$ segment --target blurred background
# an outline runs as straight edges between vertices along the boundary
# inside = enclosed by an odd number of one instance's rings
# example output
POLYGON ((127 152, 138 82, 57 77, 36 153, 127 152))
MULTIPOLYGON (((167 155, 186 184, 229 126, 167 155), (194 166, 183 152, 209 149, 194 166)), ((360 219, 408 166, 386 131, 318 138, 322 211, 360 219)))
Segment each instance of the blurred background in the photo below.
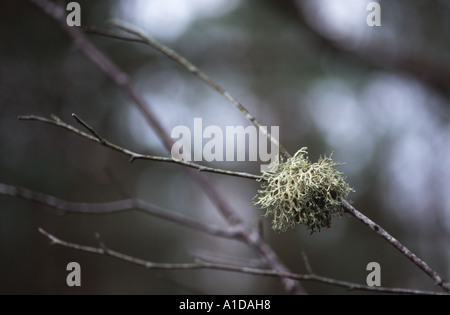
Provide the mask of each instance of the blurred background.
MULTIPOLYGON (((108 27, 106 23, 110 18, 119 18, 142 28, 145 32, 179 52, 198 66, 244 105, 265 126, 280 126, 280 141, 291 154, 307 145, 311 161, 332 153, 334 160, 345 164, 339 167, 356 191, 349 196, 355 207, 378 223, 448 280, 450 271, 450 56, 450 3, 444 0, 381 1, 381 27, 368 27, 366 0, 243 1, 233 0, 98 0, 80 1, 82 26, 108 27)), ((0 11, 0 182, 25 187, 70 201, 103 202, 132 197, 141 199, 205 222, 225 226, 225 222, 203 192, 181 166, 144 161, 129 163, 126 157, 56 127, 35 122, 18 121, 17 116, 32 114, 46 117, 53 114, 74 125, 71 114, 75 112, 109 141, 138 152, 165 156, 169 154, 128 97, 81 53, 59 26, 28 2, 24 1, 1 1, 0 11)), ((61 238, 80 244, 97 246, 96 233, 112 249, 155 262, 189 262, 197 255, 223 255, 248 260, 258 258, 257 254, 239 242, 216 238, 134 211, 110 215, 59 215, 47 207, 0 194, 0 294, 285 294, 279 280, 212 270, 178 271, 148 270, 110 258, 53 246, 38 231, 38 226, 61 238), (71 288, 66 285, 66 266, 72 260, 81 264, 81 287, 71 288)), ((270 231, 270 221, 251 203, 259 185, 252 180, 208 174, 223 195, 250 227, 263 220, 265 238, 292 272, 306 273, 301 251, 306 252, 315 274, 365 284, 367 263, 374 261, 381 264, 381 282, 383 286, 428 290, 436 290, 431 279, 397 251, 352 216, 333 219, 332 228, 311 235, 301 225, 294 231, 280 234, 270 231)), ((204 126, 250 125, 239 111, 180 66, 146 46, 88 34, 91 41, 128 74, 134 85, 169 131, 177 125, 192 127, 195 116, 202 118, 204 126)), ((259 174, 259 162, 215 162, 213 166, 259 174)), ((317 283, 302 283, 306 290, 314 294, 336 294, 359 293, 317 283)))

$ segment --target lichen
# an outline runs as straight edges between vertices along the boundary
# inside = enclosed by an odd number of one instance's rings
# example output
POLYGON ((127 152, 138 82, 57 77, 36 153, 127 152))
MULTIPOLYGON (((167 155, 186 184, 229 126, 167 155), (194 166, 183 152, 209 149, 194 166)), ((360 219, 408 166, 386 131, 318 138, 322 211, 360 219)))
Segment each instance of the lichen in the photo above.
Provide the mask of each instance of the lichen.
POLYGON ((290 159, 280 162, 275 172, 263 172, 260 180, 261 188, 253 201, 256 205, 266 210, 265 216, 273 216, 272 229, 280 232, 294 229, 297 224, 302 224, 313 233, 325 227, 330 227, 332 216, 341 216, 344 212, 339 198, 344 198, 353 190, 346 182, 341 172, 334 168, 340 164, 332 161, 331 157, 321 157, 317 163, 311 163, 307 157, 307 148, 303 147, 290 159))

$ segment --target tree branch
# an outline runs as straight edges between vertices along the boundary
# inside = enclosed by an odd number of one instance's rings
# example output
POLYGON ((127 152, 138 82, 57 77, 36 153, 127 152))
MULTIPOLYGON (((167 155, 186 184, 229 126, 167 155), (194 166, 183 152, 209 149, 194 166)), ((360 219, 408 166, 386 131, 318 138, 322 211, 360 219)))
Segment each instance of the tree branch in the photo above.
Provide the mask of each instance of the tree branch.
POLYGON ((418 257, 396 239, 387 232, 380 226, 367 217, 363 214, 354 208, 349 202, 342 198, 341 200, 342 204, 346 211, 352 215, 371 229, 409 259, 417 266, 435 281, 435 284, 441 287, 444 291, 450 292, 450 283, 446 281, 434 270, 426 263, 418 257))
POLYGON ((140 154, 124 148, 112 143, 99 135, 95 130, 79 117, 75 114, 71 115, 93 135, 90 135, 66 123, 53 114, 50 119, 43 117, 32 115, 18 117, 19 120, 38 121, 54 125, 61 128, 65 129, 78 135, 128 156, 130 162, 141 159, 142 160, 150 160, 154 161, 178 164, 191 168, 196 169, 201 172, 209 172, 257 180, 261 178, 260 176, 243 172, 239 172, 214 168, 201 165, 187 161, 174 159, 170 157, 164 157, 140 154))
POLYGON ((78 250, 96 254, 109 256, 129 263, 144 267, 148 269, 177 270, 212 269, 262 276, 289 278, 298 281, 311 281, 345 288, 349 290, 357 290, 384 293, 400 294, 429 295, 442 295, 442 293, 429 291, 414 290, 398 288, 374 287, 343 281, 311 274, 297 274, 269 269, 254 268, 245 266, 239 266, 226 264, 212 263, 201 260, 191 263, 159 263, 147 261, 139 258, 133 257, 123 253, 110 249, 102 242, 99 247, 94 247, 82 245, 65 241, 60 239, 41 228, 37 230, 45 236, 54 244, 78 250))
POLYGON ((247 109, 222 87, 214 81, 196 66, 177 52, 154 39, 146 35, 131 24, 116 19, 110 22, 112 25, 137 37, 128 37, 106 31, 106 32, 100 30, 96 28, 87 28, 88 32, 104 36, 136 42, 145 44, 157 50, 183 67, 196 76, 213 89, 223 96, 241 112, 246 118, 250 122, 260 130, 263 134, 269 138, 271 142, 279 148, 281 154, 286 158, 290 156, 288 152, 267 130, 247 109))
POLYGON ((196 220, 177 212, 171 211, 138 199, 126 199, 117 201, 100 203, 85 203, 71 202, 60 199, 53 196, 37 192, 26 188, 0 183, 0 194, 7 195, 39 203, 52 208, 63 212, 87 214, 109 214, 133 210, 134 209, 142 212, 183 226, 211 235, 224 238, 242 240, 243 238, 243 232, 240 227, 233 226, 226 228, 221 228, 210 224, 206 224, 196 220))

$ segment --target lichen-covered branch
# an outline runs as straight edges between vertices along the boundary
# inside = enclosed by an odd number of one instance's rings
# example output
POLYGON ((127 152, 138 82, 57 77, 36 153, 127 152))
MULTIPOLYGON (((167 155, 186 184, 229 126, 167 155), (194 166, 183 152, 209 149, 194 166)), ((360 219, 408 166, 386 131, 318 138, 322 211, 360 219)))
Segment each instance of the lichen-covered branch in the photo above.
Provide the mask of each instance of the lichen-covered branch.
POLYGON ((276 172, 264 172, 261 178, 261 188, 256 196, 255 204, 266 210, 266 216, 273 216, 272 227, 274 231, 284 231, 294 229, 297 224, 302 224, 313 233, 325 227, 330 227, 332 216, 339 216, 343 213, 340 197, 344 197, 352 190, 345 180, 340 172, 335 169, 339 164, 332 161, 330 157, 321 158, 317 163, 311 163, 307 157, 307 148, 303 147, 293 157, 278 165, 276 172))

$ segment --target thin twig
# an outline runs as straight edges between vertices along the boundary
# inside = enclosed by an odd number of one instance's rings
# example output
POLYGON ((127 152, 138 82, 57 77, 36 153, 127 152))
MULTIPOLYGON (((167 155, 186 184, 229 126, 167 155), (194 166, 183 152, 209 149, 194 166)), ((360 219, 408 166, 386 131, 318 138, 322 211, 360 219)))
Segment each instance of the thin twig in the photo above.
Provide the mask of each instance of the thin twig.
POLYGON ((310 264, 309 259, 305 251, 303 251, 301 252, 302 258, 303 260, 307 271, 308 271, 309 274, 314 274, 313 270, 310 264))
POLYGON ((256 258, 245 258, 233 256, 228 255, 219 253, 212 251, 196 249, 191 254, 194 260, 201 261, 205 261, 214 263, 232 265, 236 265, 257 268, 267 267, 267 263, 264 259, 256 258))
POLYGON ((414 290, 398 288, 374 287, 358 284, 310 274, 297 274, 270 269, 266 269, 215 263, 211 263, 206 261, 198 260, 192 263, 159 263, 147 261, 139 258, 133 257, 106 247, 104 243, 99 247, 92 247, 69 242, 60 239, 41 228, 37 230, 49 239, 54 244, 82 251, 103 255, 110 256, 123 261, 144 267, 148 269, 177 270, 212 269, 262 276, 289 278, 298 281, 312 281, 345 288, 349 290, 358 290, 382 293, 403 294, 426 295, 441 295, 444 293, 428 291, 414 290))
POLYGON ((404 255, 409 259, 417 266, 434 280, 436 285, 440 286, 444 291, 450 292, 450 283, 446 281, 434 270, 426 263, 418 257, 405 246, 387 232, 380 226, 374 222, 366 216, 354 208, 349 202, 344 199, 341 200, 343 206, 347 212, 351 214, 374 231, 376 233, 404 255))
MULTIPOLYGON (((154 39, 149 37, 132 25, 126 22, 115 19, 110 22, 111 25, 138 37, 136 38, 127 38, 128 41, 133 41, 146 44, 159 51, 185 68, 223 96, 241 112, 246 118, 250 122, 260 130, 262 134, 268 137, 272 143, 278 147, 282 155, 286 158, 290 156, 286 149, 268 132, 266 127, 262 126, 260 122, 239 102, 229 93, 222 87, 214 81, 196 66, 188 60, 172 49, 154 39)), ((100 35, 109 36, 112 32, 103 33, 97 29, 92 29, 89 31, 100 35)), ((124 39, 124 36, 112 36, 115 38, 124 39)))
POLYGON ((134 210, 140 211, 153 216, 211 235, 224 238, 242 240, 242 230, 238 227, 221 228, 210 224, 206 224, 191 218, 180 213, 168 210, 153 204, 148 203, 142 200, 136 199, 127 199, 116 201, 100 203, 85 203, 71 202, 57 198, 53 196, 34 191, 26 188, 0 183, 0 194, 7 195, 39 203, 46 206, 53 208, 62 212, 89 214, 109 214, 134 210))
POLYGON ((98 133, 89 125, 85 122, 79 117, 74 113, 73 112, 72 117, 73 117, 77 120, 76 121, 82 125, 92 133, 100 142, 101 143, 103 144, 104 138, 100 137, 98 133))
POLYGON ((54 115, 51 116, 51 119, 34 115, 22 116, 17 117, 19 120, 38 121, 51 124, 65 129, 78 135, 109 148, 128 156, 130 162, 141 159, 142 160, 150 160, 154 161, 179 164, 191 168, 196 169, 201 172, 209 172, 257 180, 261 178, 259 175, 249 174, 249 173, 226 170, 209 167, 187 161, 174 159, 171 157, 164 157, 148 155, 137 153, 114 144, 102 137, 89 125, 75 114, 71 114, 75 119, 93 134, 93 136, 86 133, 66 123, 62 120, 54 115))

